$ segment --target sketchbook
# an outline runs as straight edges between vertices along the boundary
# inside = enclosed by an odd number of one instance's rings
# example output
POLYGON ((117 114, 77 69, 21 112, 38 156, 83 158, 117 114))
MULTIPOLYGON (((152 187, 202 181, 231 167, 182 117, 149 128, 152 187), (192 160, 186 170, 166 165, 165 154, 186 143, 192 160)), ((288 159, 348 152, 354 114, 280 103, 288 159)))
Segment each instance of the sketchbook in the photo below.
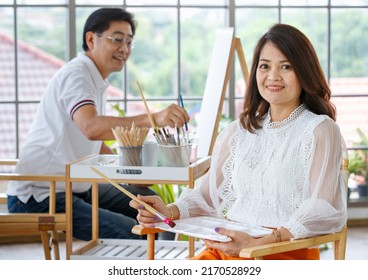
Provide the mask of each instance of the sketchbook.
POLYGON ((172 228, 163 222, 156 224, 156 227, 163 230, 173 232, 203 239, 213 240, 215 241, 226 242, 231 240, 228 236, 219 234, 215 232, 215 227, 221 227, 233 230, 245 232, 250 235, 254 237, 260 237, 271 233, 273 231, 267 228, 261 227, 255 227, 219 218, 206 216, 201 216, 199 217, 189 218, 185 219, 175 220, 176 226, 172 228))

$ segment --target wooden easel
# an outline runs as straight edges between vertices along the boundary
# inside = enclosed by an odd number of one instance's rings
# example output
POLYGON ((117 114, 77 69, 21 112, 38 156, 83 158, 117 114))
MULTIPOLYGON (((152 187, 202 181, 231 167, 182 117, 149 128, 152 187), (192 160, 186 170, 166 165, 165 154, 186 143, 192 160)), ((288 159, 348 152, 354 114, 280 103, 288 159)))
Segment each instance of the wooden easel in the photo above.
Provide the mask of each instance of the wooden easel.
POLYGON ((211 62, 209 68, 205 89, 202 102, 201 113, 201 118, 199 121, 197 129, 199 140, 197 152, 197 157, 202 158, 212 154, 213 147, 218 133, 218 128, 222 112, 223 104, 232 66, 234 59, 234 54, 236 50, 240 64, 242 73, 246 85, 249 77, 249 74, 240 39, 236 37, 233 37, 234 28, 226 28, 217 31, 211 62))

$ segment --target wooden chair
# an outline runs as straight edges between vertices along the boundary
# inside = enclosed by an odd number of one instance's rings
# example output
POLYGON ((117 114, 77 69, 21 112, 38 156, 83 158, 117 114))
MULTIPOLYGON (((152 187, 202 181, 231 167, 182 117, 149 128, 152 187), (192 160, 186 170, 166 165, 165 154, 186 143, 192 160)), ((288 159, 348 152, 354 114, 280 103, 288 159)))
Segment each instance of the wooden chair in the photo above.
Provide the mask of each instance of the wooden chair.
MULTIPOLYGON (((345 258, 347 234, 347 225, 345 225, 341 231, 336 233, 322 235, 320 236, 274 243, 260 246, 242 249, 239 256, 245 258, 253 258, 260 261, 265 256, 273 254, 286 252, 300 249, 313 247, 333 242, 334 246, 334 259, 339 260, 344 260, 345 258)), ((140 234, 140 235, 147 234, 147 255, 149 259, 154 259, 155 249, 155 243, 154 234, 161 231, 161 230, 149 228, 144 228, 139 225, 133 228, 133 233, 140 234)), ((342 159, 341 169, 343 172, 346 186, 347 186, 348 172, 348 159, 342 159)), ((190 248, 189 247, 190 256, 193 256, 195 249, 193 244, 189 244, 190 248)))
MULTIPOLYGON (((329 243, 333 243, 334 247, 334 260, 344 260, 346 251, 347 231, 347 226, 346 224, 340 232, 313 237, 306 238, 302 239, 292 240, 276 243, 269 244, 260 246, 242 249, 239 256, 246 258, 254 258, 260 260, 265 256, 272 254, 281 253, 300 249, 313 247, 329 243)), ((348 159, 342 159, 341 169, 344 175, 345 185, 347 187, 348 173, 348 159)))
MULTIPOLYGON (((65 176, 59 175, 29 175, 10 173, 0 173, 0 180, 6 181, 10 181, 14 180, 19 181, 50 181, 50 200, 49 213, 0 213, 0 236, 19 235, 33 235, 40 234, 44 251, 45 259, 50 260, 51 256, 50 250, 53 248, 54 252, 54 259, 60 259, 58 236, 57 231, 66 231, 66 217, 65 213, 59 214, 55 214, 55 196, 56 182, 65 182, 65 176), (48 232, 51 232, 51 238, 49 244, 48 232)), ((14 160, 0 160, 0 165, 7 166, 16 165, 17 161, 16 159, 14 160)), ((0 204, 7 204, 6 194, 1 194, 0 200, 0 204)))

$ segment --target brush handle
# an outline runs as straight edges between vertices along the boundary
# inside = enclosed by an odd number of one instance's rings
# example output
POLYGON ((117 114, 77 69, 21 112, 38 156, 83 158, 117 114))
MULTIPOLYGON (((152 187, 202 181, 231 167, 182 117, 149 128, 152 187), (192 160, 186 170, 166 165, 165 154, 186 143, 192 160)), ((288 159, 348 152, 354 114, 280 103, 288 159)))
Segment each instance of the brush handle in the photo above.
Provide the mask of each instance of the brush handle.
POLYGON ((148 204, 144 202, 139 199, 133 194, 118 184, 114 181, 109 178, 104 174, 95 168, 94 167, 90 167, 93 171, 99 175, 114 186, 133 200, 143 205, 147 211, 148 211, 154 215, 159 216, 160 219, 162 216, 166 218, 163 214, 159 213, 158 211, 148 204))
MULTIPOLYGON (((184 110, 184 107, 185 109, 183 99, 181 94, 179 94, 179 95, 181 106, 184 110)), ((188 125, 189 124, 185 123, 185 128, 187 132, 188 130, 188 125)))
POLYGON ((158 129, 158 128, 154 121, 154 120, 151 114, 145 98, 143 94, 143 92, 138 81, 137 80, 137 84, 139 91, 140 94, 143 102, 145 106, 147 114, 148 114, 149 120, 153 129, 154 129, 156 133, 158 129))

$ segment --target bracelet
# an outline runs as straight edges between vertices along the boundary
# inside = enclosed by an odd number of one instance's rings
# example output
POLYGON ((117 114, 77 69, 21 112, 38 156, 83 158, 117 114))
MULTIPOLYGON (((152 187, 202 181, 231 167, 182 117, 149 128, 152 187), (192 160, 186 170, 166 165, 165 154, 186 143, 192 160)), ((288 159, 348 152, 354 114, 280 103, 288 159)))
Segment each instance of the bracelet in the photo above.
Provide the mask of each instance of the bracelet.
POLYGON ((173 220, 174 216, 173 209, 171 207, 167 206, 167 207, 170 211, 171 215, 170 220, 173 220))
POLYGON ((283 241, 281 239, 281 232, 278 230, 276 229, 272 231, 272 233, 276 238, 276 243, 283 241))

